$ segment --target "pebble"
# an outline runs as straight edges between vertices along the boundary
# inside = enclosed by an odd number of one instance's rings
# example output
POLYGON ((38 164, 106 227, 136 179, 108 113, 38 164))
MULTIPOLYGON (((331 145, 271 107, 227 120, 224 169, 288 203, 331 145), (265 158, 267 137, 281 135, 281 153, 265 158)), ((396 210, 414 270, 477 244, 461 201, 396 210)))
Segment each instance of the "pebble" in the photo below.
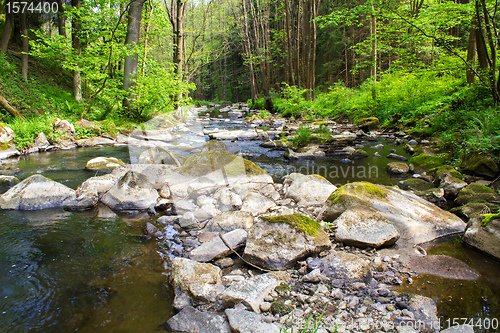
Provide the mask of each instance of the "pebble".
POLYGON ((269 302, 273 302, 274 300, 274 299, 271 295, 267 295, 264 297, 264 301, 269 302))
POLYGON ((269 302, 262 302, 260 305, 260 307, 261 311, 266 312, 268 312, 269 311, 271 307, 271 303, 269 302))

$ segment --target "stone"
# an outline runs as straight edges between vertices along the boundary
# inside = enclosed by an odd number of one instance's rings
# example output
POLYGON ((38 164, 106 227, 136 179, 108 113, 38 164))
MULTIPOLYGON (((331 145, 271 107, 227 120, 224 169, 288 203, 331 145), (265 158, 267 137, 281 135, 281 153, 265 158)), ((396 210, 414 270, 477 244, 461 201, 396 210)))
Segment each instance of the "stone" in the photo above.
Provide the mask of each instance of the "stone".
POLYGON ((263 316, 259 314, 249 311, 241 309, 226 309, 225 312, 228 318, 230 327, 234 333, 281 333, 280 327, 275 324, 266 322, 263 316))
POLYGON ((224 189, 220 192, 219 199, 219 205, 220 209, 224 211, 229 210, 236 210, 241 209, 243 203, 241 198, 239 195, 228 189, 224 189))
POLYGON ((473 326, 469 325, 456 325, 458 326, 453 326, 447 329, 441 331, 440 333, 474 333, 474 329, 473 326))
POLYGON ((370 281, 372 277, 370 266, 370 261, 362 258, 354 254, 338 251, 333 251, 327 256, 321 259, 323 260, 324 264, 323 274, 329 278, 347 282, 347 283, 360 282, 364 282, 366 283, 370 281))
POLYGON ((310 205, 323 204, 326 200, 337 187, 321 176, 317 175, 305 175, 298 173, 292 173, 286 177, 284 181, 285 189, 285 198, 291 198, 296 201, 300 205, 310 205))
POLYGON ((260 310, 263 312, 268 312, 271 308, 271 303, 267 302, 262 302, 260 305, 260 310))
POLYGON ((64 185, 49 179, 39 174, 35 174, 27 178, 23 181, 13 187, 0 197, 0 209, 25 210, 36 210, 50 208, 63 207, 69 204, 74 203, 77 198, 76 191, 64 185))
POLYGON ((392 162, 387 164, 386 169, 390 174, 398 175, 402 175, 406 174, 410 172, 410 168, 409 168, 408 164, 401 162, 392 162))
POLYGON ((97 157, 88 161, 85 168, 88 170, 97 171, 109 171, 113 170, 118 167, 124 165, 123 161, 113 157, 97 157))
POLYGON ((95 191, 91 190, 83 190, 77 189, 76 196, 75 200, 68 202, 69 203, 63 207, 66 209, 72 211, 83 211, 91 209, 97 205, 99 199, 98 195, 95 191))
POLYGON ((213 203, 209 203, 202 205, 200 208, 195 210, 194 214, 195 216, 198 221, 205 221, 210 219, 218 214, 218 211, 213 203))
POLYGON ((439 178, 441 179, 440 180, 439 187, 443 189, 445 193, 445 197, 456 197, 460 191, 461 190, 467 186, 467 183, 460 179, 451 175, 452 174, 446 174, 439 178))
POLYGON ((303 276, 301 280, 301 281, 305 282, 316 283, 322 282, 327 280, 327 277, 321 273, 321 269, 314 269, 309 273, 303 276))
POLYGON ((177 314, 171 318, 166 322, 166 326, 171 333, 197 333, 201 332, 206 333, 231 333, 230 328, 228 323, 222 316, 199 311, 192 307, 190 306, 184 308, 177 314))
POLYGON ((386 156, 388 159, 392 159, 405 162, 405 161, 409 160, 405 157, 394 153, 391 153, 386 156))
POLYGON ((474 175, 487 177, 490 178, 494 178, 498 174, 499 170, 498 166, 493 159, 488 156, 481 154, 475 155, 470 153, 463 162, 460 168, 467 172, 473 173, 474 175))
POLYGON ((178 308, 183 308, 189 305, 186 300, 195 305, 214 303, 217 299, 219 295, 223 292, 224 288, 222 284, 222 272, 220 268, 211 264, 201 263, 189 259, 176 257, 172 262, 172 270, 170 276, 171 282, 174 288, 175 294, 174 304, 182 305, 178 308))
POLYGON ((432 182, 430 182, 426 181, 420 178, 411 178, 398 182, 398 186, 403 189, 417 191, 425 191, 435 187, 434 186, 432 182))
POLYGON ((441 237, 463 233, 466 225, 460 218, 409 192, 398 188, 372 184, 367 182, 358 182, 345 185, 334 191, 322 208, 321 220, 332 221, 349 208, 359 205, 371 208, 384 217, 396 228, 400 235, 398 242, 400 246, 412 247, 416 244, 428 242, 441 237))
POLYGON ((250 262, 264 268, 275 270, 280 270, 292 267, 296 262, 309 256, 317 254, 331 247, 331 242, 328 236, 317 222, 309 218, 299 214, 294 214, 290 215, 265 217, 251 227, 248 233, 247 242, 244 253, 244 258, 250 262))
POLYGON ((366 158, 370 155, 365 150, 361 149, 357 149, 352 153, 351 157, 354 159, 359 159, 366 158))
POLYGON ((437 316, 437 308, 435 302, 430 298, 418 295, 412 295, 408 303, 409 307, 408 308, 414 315, 414 319, 418 322, 425 324, 425 327, 432 332, 437 332, 439 329, 439 320, 437 316))
POLYGON ((15 133, 10 127, 6 126, 0 126, 0 143, 4 143, 4 144, 8 143, 14 139, 15 137, 15 133))
POLYGON ((162 164, 181 165, 185 162, 187 158, 179 154, 162 147, 156 146, 150 148, 146 150, 140 154, 137 163, 142 164, 162 164))
POLYGON ((222 302, 225 307, 231 307, 241 302, 249 309, 257 313, 261 313, 260 305, 264 300, 264 298, 280 284, 280 281, 268 273, 255 276, 252 277, 239 282, 234 283, 226 289, 222 295, 222 302))
POLYGON ((0 186, 12 186, 18 184, 20 181, 17 177, 13 176, 0 175, 0 186))
POLYGON ((480 250, 500 260, 500 217, 492 218, 484 227, 483 222, 484 216, 480 216, 471 219, 469 222, 468 227, 463 237, 463 242, 468 245, 480 250))
POLYGON ((380 122, 378 118, 374 117, 370 117, 368 118, 363 118, 359 120, 358 119, 357 125, 359 128, 365 132, 369 132, 377 130, 379 128, 380 122))
POLYGON ((50 146, 50 143, 47 138, 43 132, 40 132, 35 139, 34 143, 34 147, 42 151, 46 149, 50 146))
POLYGON ((237 229, 232 231, 225 234, 219 236, 203 244, 195 249, 191 251, 189 257, 193 260, 201 262, 208 262, 217 259, 225 257, 233 253, 233 250, 237 250, 245 245, 247 237, 247 232, 242 229, 237 229), (225 244, 222 240, 221 237, 225 238, 225 244), (231 248, 231 249, 226 246, 226 242, 231 248))
POLYGON ((118 177, 111 174, 105 174, 107 175, 91 177, 84 182, 82 184, 79 188, 79 190, 84 191, 92 191, 96 192, 99 198, 111 189, 118 181, 118 177))
POLYGON ((481 277, 479 273, 461 260, 445 255, 427 255, 422 257, 417 257, 411 258, 410 265, 415 272, 419 274, 425 274, 438 276, 449 279, 466 280, 475 280, 481 277))
POLYGON ((128 171, 126 174, 119 178, 117 183, 111 187, 111 189, 104 194, 100 201, 115 211, 142 211, 154 209, 159 196, 157 190, 148 182, 148 178, 144 175, 140 173, 132 171, 128 171))
POLYGON ((92 129, 96 128, 96 125, 91 121, 83 119, 82 119, 77 122, 76 123, 77 126, 88 129, 92 129))
POLYGON ((226 231, 231 231, 237 229, 243 229, 247 230, 251 228, 254 223, 254 219, 253 215, 249 212, 235 211, 227 211, 229 212, 224 212, 212 218, 205 228, 205 231, 212 232, 226 231))
POLYGON ((319 147, 313 147, 308 147, 304 151, 300 152, 295 152, 291 149, 286 149, 284 154, 284 158, 290 160, 309 159, 313 159, 320 158, 325 156, 325 152, 320 149, 319 147))
POLYGON ((256 216, 265 213, 270 208, 276 206, 275 202, 267 198, 260 193, 252 192, 248 192, 243 201, 241 212, 248 212, 252 213, 252 215, 256 216))
POLYGON ((204 153, 218 149, 220 150, 227 151, 228 151, 228 147, 227 146, 224 142, 216 140, 209 140, 204 144, 202 149, 201 152, 204 153))
POLYGON ((180 217, 178 222, 181 228, 191 228, 197 225, 198 221, 197 221, 195 216, 194 213, 189 211, 185 213, 180 217))
POLYGON ((73 124, 66 120, 62 120, 58 118, 54 121, 53 125, 54 129, 58 131, 60 131, 70 136, 74 136, 75 132, 75 129, 73 124))
POLYGON ((116 142, 112 139, 104 137, 93 137, 91 138, 81 139, 76 141, 76 144, 80 147, 96 147, 111 146, 115 145, 116 142))
POLYGON ((445 196, 445 192, 443 188, 432 188, 427 190, 421 191, 416 191, 415 194, 420 197, 436 205, 442 206, 441 205, 443 204, 447 202, 447 201, 444 196, 445 196))
POLYGON ((459 192, 457 198, 453 201, 456 206, 464 205, 470 203, 500 203, 500 196, 491 188, 487 186, 475 182, 468 185, 459 192))
POLYGON ((337 227, 335 235, 337 241, 346 245, 355 246, 361 248, 365 248, 369 247, 376 248, 391 246, 399 239, 400 235, 394 226, 383 216, 372 209, 361 206, 355 206, 350 208, 340 215, 335 221, 337 227))

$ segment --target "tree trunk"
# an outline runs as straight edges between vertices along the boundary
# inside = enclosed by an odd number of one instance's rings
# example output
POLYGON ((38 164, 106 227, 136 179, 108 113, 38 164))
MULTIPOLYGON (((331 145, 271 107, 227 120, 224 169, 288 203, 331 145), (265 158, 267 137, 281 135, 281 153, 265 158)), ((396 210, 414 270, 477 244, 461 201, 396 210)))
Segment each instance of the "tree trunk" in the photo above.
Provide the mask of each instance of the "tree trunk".
MULTIPOLYGON (((81 45, 80 41, 79 36, 81 29, 81 21, 79 17, 75 17, 72 23, 73 27, 72 32, 72 43, 73 51, 78 58, 80 57, 81 53, 81 45)), ((74 97, 76 101, 80 103, 82 100, 82 91, 81 76, 80 71, 77 69, 73 71, 73 83, 74 97)), ((80 8, 81 4, 81 0, 72 0, 72 6, 76 8, 80 8)), ((79 61, 76 65, 79 66, 79 61)))
POLYGON ((28 76, 28 60, 29 44, 27 27, 26 22, 26 11, 21 11, 20 14, 20 28, 22 43, 22 64, 21 71, 23 79, 27 82, 28 76))
POLYGON ((6 7, 6 18, 5 22, 4 27, 0 41, 0 51, 6 52, 7 50, 10 39, 12 32, 14 20, 14 16, 11 9, 11 13, 7 12, 7 3, 12 2, 11 0, 7 0, 5 3, 6 7))
MULTIPOLYGON (((474 62, 476 61, 476 47, 477 21, 475 15, 474 18, 471 23, 471 27, 470 27, 468 44, 467 49, 467 62, 471 65, 469 66, 474 66, 474 62)), ((467 82, 469 84, 474 84, 475 82, 475 73, 468 67, 466 72, 467 82)))
POLYGON ((373 83, 372 94, 373 99, 376 99, 376 95, 375 84, 377 80, 377 23, 375 13, 375 8, 372 0, 371 3, 371 27, 372 49, 371 62, 372 60, 371 78, 373 79, 373 83))
MULTIPOLYGON (((128 50, 132 50, 139 42, 140 27, 142 16, 143 5, 146 0, 135 0, 130 4, 128 12, 127 35, 126 34, 125 44, 128 50)), ((123 100, 123 106, 129 109, 132 108, 132 105, 136 98, 135 92, 133 90, 137 76, 138 60, 138 53, 134 53, 125 57, 124 66, 124 77, 123 86, 125 91, 128 92, 128 96, 123 100)))
POLYGON ((2 106, 10 113, 15 117, 19 118, 24 119, 24 118, 15 108, 10 105, 6 99, 1 96, 0 97, 0 105, 2 106))
POLYGON ((67 37, 66 30, 66 20, 64 15, 63 0, 57 0, 59 10, 58 13, 57 19, 58 25, 58 29, 59 35, 66 37, 67 37))

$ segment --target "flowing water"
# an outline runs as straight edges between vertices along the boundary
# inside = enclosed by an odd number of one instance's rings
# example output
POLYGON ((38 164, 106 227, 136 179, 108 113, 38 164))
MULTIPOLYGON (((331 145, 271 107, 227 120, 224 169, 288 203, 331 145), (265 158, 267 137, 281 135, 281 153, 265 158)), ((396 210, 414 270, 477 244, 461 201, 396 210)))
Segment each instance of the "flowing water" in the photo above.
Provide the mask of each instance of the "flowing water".
MULTIPOLYGON (((166 282, 168 269, 159 254, 162 250, 161 244, 140 238, 146 219, 98 218, 96 212, 72 213, 56 209, 31 212, 0 211, 0 332, 149 332, 162 331, 162 324, 173 315, 172 304, 173 292, 166 282)), ((458 281, 423 275, 416 278, 415 283, 402 291, 422 293, 436 300, 442 321, 457 316, 471 318, 499 317, 500 301, 499 263, 463 246, 458 242, 449 242, 430 249, 429 253, 445 253, 463 260, 482 273, 482 278, 476 281, 458 281)), ((249 158, 267 171, 279 182, 289 172, 314 173, 321 174, 337 185, 362 180, 393 186, 399 179, 390 177, 385 170, 388 158, 372 156, 349 163, 342 163, 340 158, 328 158, 290 163, 283 159, 283 152, 266 149, 259 146, 259 141, 235 142, 241 152, 252 154, 249 158)), ((90 148, 31 155, 20 159, 15 165, 19 170, 16 174, 21 180, 37 172, 75 189, 85 180, 97 173, 84 170, 87 160, 99 156, 113 156, 129 162, 128 147, 90 148)), ((377 152, 384 157, 393 148, 399 155, 405 155, 401 147, 395 145, 389 140, 383 140, 385 147, 381 149, 370 148, 381 142, 365 142, 365 148, 371 156, 377 152)), ((243 128, 243 124, 221 119, 206 125, 212 127, 243 128)), ((203 137, 188 138, 184 135, 179 141, 197 146, 203 142, 203 137)))

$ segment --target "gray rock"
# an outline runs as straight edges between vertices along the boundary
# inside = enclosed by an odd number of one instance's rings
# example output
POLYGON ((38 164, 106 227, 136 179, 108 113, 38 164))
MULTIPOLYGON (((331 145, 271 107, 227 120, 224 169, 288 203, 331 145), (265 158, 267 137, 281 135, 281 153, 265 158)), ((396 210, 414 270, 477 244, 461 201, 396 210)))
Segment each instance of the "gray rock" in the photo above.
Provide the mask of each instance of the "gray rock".
POLYGON ((468 185, 467 183, 455 177, 450 174, 445 174, 441 177, 441 180, 439 186, 441 188, 443 188, 446 197, 456 197, 460 191, 468 185))
POLYGON ((78 189, 76 192, 77 197, 72 201, 65 205, 65 209, 76 211, 83 211, 91 209, 97 205, 99 199, 98 195, 95 191, 83 190, 78 189))
POLYGON ((146 150, 139 155, 138 162, 140 164, 166 164, 177 165, 177 163, 181 164, 185 162, 186 157, 162 147, 156 146, 146 150))
POLYGON ((49 208, 62 207, 75 202, 77 197, 75 190, 37 174, 29 177, 9 190, 0 197, 0 209, 28 210, 36 210, 49 208))
POLYGON ((405 162, 405 161, 409 160, 406 157, 392 153, 391 153, 387 155, 387 158, 396 160, 405 162))
POLYGON ((322 259, 324 265, 323 274, 330 278, 350 282, 370 282, 372 275, 370 268, 370 261, 359 257, 357 255, 338 251, 332 251, 332 253, 322 259))
POLYGON ((320 147, 310 147, 305 150, 306 151, 300 152, 294 152, 294 151, 290 149, 286 149, 284 154, 284 158, 291 160, 306 159, 313 159, 320 158, 325 156, 325 152, 320 149, 318 148, 320 147))
POLYGON ((219 196, 219 201, 220 209, 223 210, 232 210, 239 209, 241 208, 243 203, 241 198, 239 195, 228 189, 223 189, 225 190, 222 190, 219 196))
POLYGON ((254 192, 249 192, 244 198, 241 210, 243 212, 251 212, 254 216, 265 213, 269 208, 276 206, 276 205, 273 201, 258 193, 254 192))
POLYGON ((107 192, 117 183, 118 179, 115 175, 109 174, 105 174, 107 175, 92 177, 88 179, 84 182, 82 184, 79 188, 79 190, 84 191, 92 191, 96 192, 99 198, 100 198, 107 192))
POLYGON ((142 211, 154 209, 159 196, 157 190, 152 187, 148 182, 148 178, 139 172, 129 171, 119 179, 117 183, 107 192, 102 197, 100 201, 115 211, 142 211))
POLYGON ((120 160, 116 158, 112 157, 97 157, 88 161, 85 168, 89 170, 96 171, 109 171, 113 170, 118 167, 122 166, 124 163, 120 160))
POLYGON ((298 173, 292 173, 285 178, 284 184, 286 189, 285 193, 285 197, 294 199, 299 205, 312 205, 324 203, 331 193, 337 189, 337 187, 321 176, 317 175, 305 175, 298 173))
POLYGON ((195 210, 194 214, 195 216, 198 221, 205 221, 209 219, 210 219, 218 214, 218 211, 213 203, 207 203, 203 205, 200 208, 195 210))
POLYGON ((317 283, 322 282, 327 280, 327 277, 321 273, 321 269, 315 269, 301 278, 303 282, 317 283))
POLYGON ((173 259, 170 277, 175 293, 174 305, 179 309, 188 306, 190 302, 194 305, 206 304, 215 302, 218 296, 223 292, 224 288, 222 284, 222 272, 220 268, 210 264, 200 263, 189 259, 177 257, 173 259))
POLYGON ((0 143, 7 143, 13 140, 15 136, 15 132, 9 127, 5 126, 0 126, 0 143))
POLYGON ((205 231, 212 232, 226 231, 231 231, 237 229, 243 229, 247 230, 251 228, 254 222, 254 218, 250 212, 234 211, 228 211, 220 214, 211 219, 205 228, 205 231))
MULTIPOLYGON (((190 252, 190 258, 197 261, 202 262, 206 262, 225 257, 233 253, 231 249, 227 247, 219 236, 210 241, 203 244, 190 252)), ((234 250, 236 250, 244 246, 247 238, 247 232, 242 229, 237 229, 223 235, 222 236, 227 244, 234 250)))
POLYGON ((299 260, 311 255, 319 253, 330 248, 331 244, 329 237, 322 229, 318 223, 303 216, 296 214, 277 217, 269 217, 270 222, 262 220, 257 223, 249 230, 244 255, 245 259, 261 267, 276 270, 286 269, 291 267, 299 260), (315 234, 310 235, 300 229, 297 225, 296 219, 305 219, 315 234))
POLYGON ((364 248, 368 247, 379 248, 385 246, 392 246, 400 237, 399 233, 393 225, 383 216, 371 209, 361 206, 354 206, 345 211, 339 218, 335 220, 337 227, 335 236, 338 241, 348 245, 364 248))
POLYGON ((42 150, 42 151, 46 149, 50 146, 50 143, 47 138, 43 132, 40 132, 36 138, 35 139, 34 143, 34 147, 38 149, 38 150, 42 150))
POLYGON ((482 224, 483 216, 473 218, 469 221, 469 225, 463 237, 463 242, 484 252, 500 260, 500 218, 492 218, 487 225, 483 226, 482 224))
POLYGON ((13 176, 0 175, 0 186, 12 186, 18 184, 20 181, 17 177, 13 176))
POLYGON ((183 310, 171 318, 167 321, 166 325, 170 332, 175 333, 230 333, 230 329, 229 325, 222 316, 199 311, 192 307, 189 306, 182 309, 183 310))
POLYGON ((419 322, 424 323, 426 328, 433 332, 437 332, 439 329, 439 323, 437 315, 437 308, 435 302, 430 298, 418 295, 412 295, 408 303, 409 307, 408 308, 414 315, 416 321, 419 322))
POLYGON ((229 322, 232 332, 237 333, 277 333, 281 332, 279 327, 276 324, 265 322, 263 316, 252 312, 240 309, 226 309, 225 313, 228 318, 229 322))
POLYGON ((390 174, 399 175, 401 175, 406 174, 410 172, 410 168, 409 168, 408 164, 401 162, 392 162, 388 164, 387 163, 386 169, 390 174))
POLYGON ((474 330, 472 326, 468 325, 456 325, 458 326, 453 326, 447 329, 441 331, 440 333, 474 333, 474 330))
POLYGON ((264 300, 267 295, 277 287, 281 282, 270 274, 262 274, 246 279, 246 280, 234 283, 226 289, 222 295, 222 302, 225 307, 231 307, 240 302, 244 304, 249 309, 250 309, 256 313, 261 313, 260 305, 264 300))
POLYGON ((196 226, 198 222, 197 221, 195 216, 193 212, 185 212, 179 219, 179 225, 183 228, 190 228, 196 226))
POLYGON ((461 260, 445 255, 425 255, 427 256, 412 258, 410 263, 412 270, 419 274, 426 274, 440 276, 448 279, 471 280, 475 280, 481 277, 479 273, 461 260))

